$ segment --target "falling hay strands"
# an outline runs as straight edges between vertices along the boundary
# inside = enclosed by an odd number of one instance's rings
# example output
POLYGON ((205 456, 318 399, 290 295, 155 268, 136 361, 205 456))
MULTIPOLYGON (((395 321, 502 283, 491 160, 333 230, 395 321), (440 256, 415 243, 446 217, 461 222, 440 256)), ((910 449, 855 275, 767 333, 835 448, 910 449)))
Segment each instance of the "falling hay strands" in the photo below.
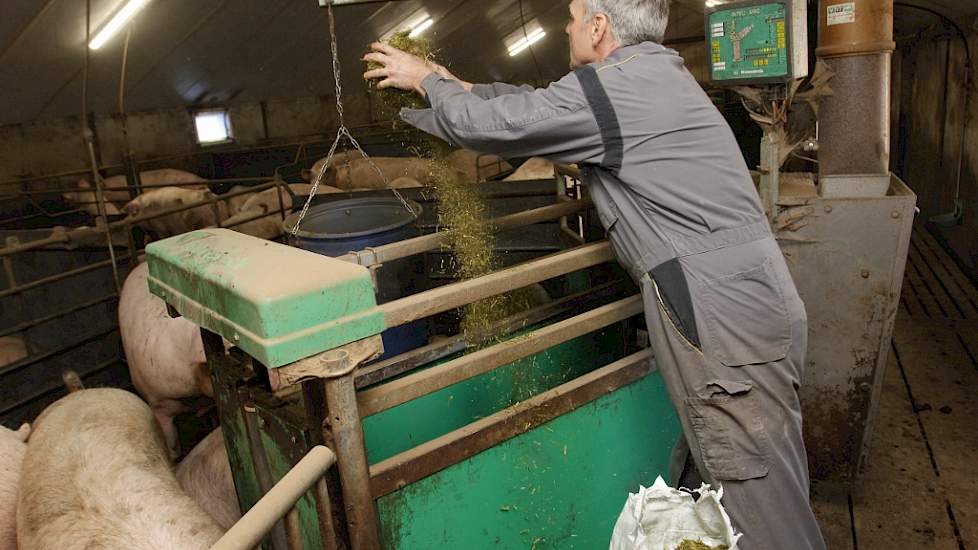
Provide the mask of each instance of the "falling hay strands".
MULTIPOLYGON (((495 233, 489 222, 488 208, 478 193, 477 187, 462 176, 448 160, 451 148, 438 138, 430 137, 427 144, 417 152, 419 157, 428 158, 438 200, 437 212, 439 225, 451 231, 447 247, 452 250, 456 259, 457 275, 464 280, 486 275, 498 267, 499 263, 495 253, 495 233)), ((462 330, 470 342, 483 343, 494 338, 489 329, 497 320, 529 308, 529 293, 525 288, 504 295, 491 297, 468 305, 463 312, 462 330)), ((372 93, 376 94, 386 114, 397 123, 400 110, 404 108, 425 108, 425 101, 414 92, 390 88, 378 89, 372 84, 372 93)), ((426 40, 410 37, 408 31, 393 34, 387 41, 389 45, 433 63, 436 55, 426 40)), ((368 61, 368 69, 380 68, 380 64, 368 61)))

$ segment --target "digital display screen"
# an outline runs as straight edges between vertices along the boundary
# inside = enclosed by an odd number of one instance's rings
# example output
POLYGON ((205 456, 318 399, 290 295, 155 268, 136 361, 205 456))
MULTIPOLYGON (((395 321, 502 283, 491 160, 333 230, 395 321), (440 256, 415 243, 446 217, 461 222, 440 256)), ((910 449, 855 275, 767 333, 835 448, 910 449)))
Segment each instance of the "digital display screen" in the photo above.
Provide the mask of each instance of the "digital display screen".
POLYGON ((786 4, 779 2, 766 3, 738 4, 719 7, 707 14, 707 37, 709 46, 711 75, 714 82, 749 82, 753 81, 782 82, 790 78, 791 72, 786 4))

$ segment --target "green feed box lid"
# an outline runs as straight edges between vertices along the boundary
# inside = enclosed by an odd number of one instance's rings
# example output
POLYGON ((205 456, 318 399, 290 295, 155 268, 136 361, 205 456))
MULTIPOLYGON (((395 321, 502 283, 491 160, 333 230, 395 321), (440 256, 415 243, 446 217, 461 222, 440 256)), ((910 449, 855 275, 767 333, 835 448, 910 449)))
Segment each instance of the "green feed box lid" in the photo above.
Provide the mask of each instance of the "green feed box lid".
POLYGON ((147 247, 150 291, 170 304, 182 315, 196 324, 218 334, 270 368, 276 368, 345 344, 381 333, 385 327, 382 313, 377 309, 371 275, 365 267, 224 229, 204 229, 153 243, 147 247))

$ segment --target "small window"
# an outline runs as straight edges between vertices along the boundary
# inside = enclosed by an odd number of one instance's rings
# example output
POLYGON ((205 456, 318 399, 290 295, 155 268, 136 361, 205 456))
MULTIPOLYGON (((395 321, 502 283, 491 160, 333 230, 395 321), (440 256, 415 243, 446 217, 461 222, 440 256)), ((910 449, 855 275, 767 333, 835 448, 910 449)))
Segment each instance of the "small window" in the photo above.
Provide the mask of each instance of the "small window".
POLYGON ((194 113, 194 117, 198 143, 202 145, 211 145, 232 142, 232 136, 230 120, 226 109, 213 109, 211 110, 198 111, 194 113))

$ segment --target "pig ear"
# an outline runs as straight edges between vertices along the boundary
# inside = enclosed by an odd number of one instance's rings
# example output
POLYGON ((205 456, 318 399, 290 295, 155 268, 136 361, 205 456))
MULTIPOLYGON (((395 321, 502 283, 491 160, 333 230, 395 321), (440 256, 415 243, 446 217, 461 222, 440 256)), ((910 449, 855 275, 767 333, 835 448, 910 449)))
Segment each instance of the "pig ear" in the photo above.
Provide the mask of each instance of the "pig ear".
POLYGON ((91 188, 91 185, 87 179, 82 179, 78 181, 78 185, 80 188, 87 189, 91 188))
POLYGON ((306 181, 307 181, 311 182, 312 173, 310 169, 305 169, 301 171, 301 177, 306 181))
POLYGON ((25 443, 27 442, 31 433, 31 427, 29 423, 24 423, 15 433, 18 439, 25 443))
POLYGON ((131 201, 124 206, 123 209, 127 214, 131 216, 138 216, 141 210, 141 205, 138 201, 138 199, 131 201))

